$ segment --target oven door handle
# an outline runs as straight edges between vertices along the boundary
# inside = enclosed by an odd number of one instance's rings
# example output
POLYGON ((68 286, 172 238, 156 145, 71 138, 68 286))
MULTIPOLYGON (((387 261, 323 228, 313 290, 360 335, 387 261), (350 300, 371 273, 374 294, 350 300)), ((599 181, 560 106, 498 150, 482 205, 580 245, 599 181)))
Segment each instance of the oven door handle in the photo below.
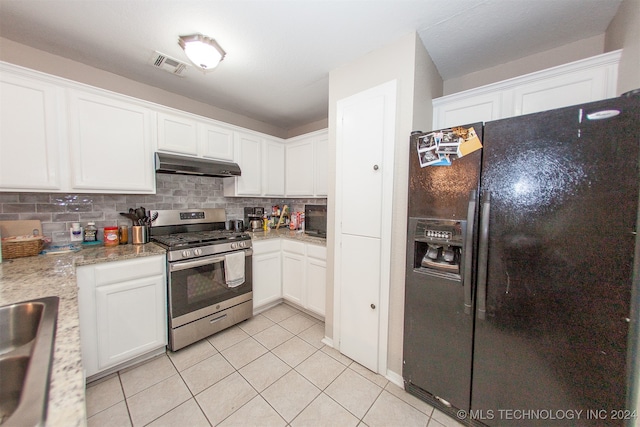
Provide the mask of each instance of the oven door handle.
MULTIPOLYGON (((225 261, 225 256, 214 256, 212 257, 207 257, 189 261, 177 262, 169 265, 169 272, 174 272, 199 267, 225 261)), ((245 252, 245 256, 249 256, 253 254, 253 249, 248 249, 243 252, 245 252)))

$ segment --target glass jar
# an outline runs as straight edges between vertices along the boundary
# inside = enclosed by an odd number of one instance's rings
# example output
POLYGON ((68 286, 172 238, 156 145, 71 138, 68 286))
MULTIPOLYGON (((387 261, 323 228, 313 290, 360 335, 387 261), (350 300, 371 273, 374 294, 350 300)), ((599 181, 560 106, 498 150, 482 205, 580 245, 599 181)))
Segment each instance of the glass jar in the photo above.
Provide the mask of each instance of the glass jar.
POLYGON ((122 244, 127 244, 128 242, 128 227, 126 226, 120 226, 119 231, 119 239, 120 237, 119 243, 122 244))
POLYGON ((118 227, 116 226, 111 226, 109 227, 104 227, 104 245, 107 246, 117 246, 119 243, 119 238, 118 227))
POLYGON ((84 229, 83 241, 86 242, 96 242, 98 237, 97 234, 97 227, 96 227, 94 222, 89 222, 88 225, 84 229))

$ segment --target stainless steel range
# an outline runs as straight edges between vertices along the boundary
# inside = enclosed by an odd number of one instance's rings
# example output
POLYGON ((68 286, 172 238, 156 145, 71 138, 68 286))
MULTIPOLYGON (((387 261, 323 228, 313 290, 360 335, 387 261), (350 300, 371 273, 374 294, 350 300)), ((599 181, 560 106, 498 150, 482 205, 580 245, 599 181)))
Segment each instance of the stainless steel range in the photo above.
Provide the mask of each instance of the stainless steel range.
POLYGON ((226 215, 224 209, 187 209, 183 210, 160 210, 151 212, 152 219, 157 214, 150 230, 151 240, 167 248, 167 265, 169 313, 169 348, 175 351, 251 317, 253 312, 252 291, 252 247, 251 238, 247 233, 225 230, 226 215))

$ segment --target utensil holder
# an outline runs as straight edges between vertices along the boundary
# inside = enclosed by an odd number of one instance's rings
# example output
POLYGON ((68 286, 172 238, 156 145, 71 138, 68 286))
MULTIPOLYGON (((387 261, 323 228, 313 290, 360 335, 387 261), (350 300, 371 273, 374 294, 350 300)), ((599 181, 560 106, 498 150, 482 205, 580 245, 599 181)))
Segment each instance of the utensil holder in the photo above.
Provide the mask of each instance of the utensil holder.
POLYGON ((149 227, 145 226, 132 226, 132 244, 142 244, 149 243, 149 227))

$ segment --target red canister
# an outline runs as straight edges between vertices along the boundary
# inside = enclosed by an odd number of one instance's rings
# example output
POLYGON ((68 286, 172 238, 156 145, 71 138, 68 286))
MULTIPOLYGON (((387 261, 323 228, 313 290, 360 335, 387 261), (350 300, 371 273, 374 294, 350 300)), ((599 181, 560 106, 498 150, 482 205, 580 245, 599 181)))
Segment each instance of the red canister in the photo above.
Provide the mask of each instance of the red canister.
POLYGON ((104 245, 107 246, 117 246, 119 243, 119 237, 118 228, 117 226, 113 226, 111 227, 104 227, 104 245))

